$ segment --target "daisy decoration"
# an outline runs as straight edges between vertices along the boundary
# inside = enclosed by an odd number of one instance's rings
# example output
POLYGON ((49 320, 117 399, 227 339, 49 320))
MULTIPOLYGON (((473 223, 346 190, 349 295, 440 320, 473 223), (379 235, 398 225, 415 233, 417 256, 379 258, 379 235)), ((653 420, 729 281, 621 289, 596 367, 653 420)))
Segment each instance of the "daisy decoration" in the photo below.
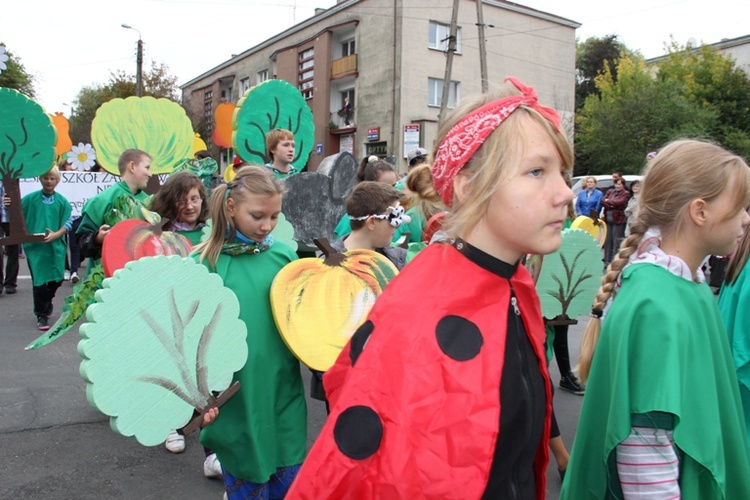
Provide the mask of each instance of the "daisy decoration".
POLYGON ((95 151, 91 144, 80 143, 76 146, 72 146, 71 151, 67 153, 67 162, 71 164, 74 170, 82 171, 90 169, 94 165, 96 157, 95 151))
POLYGON ((9 56, 7 55, 5 46, 1 45, 0 46, 0 72, 7 69, 7 65, 4 63, 9 60, 9 56))

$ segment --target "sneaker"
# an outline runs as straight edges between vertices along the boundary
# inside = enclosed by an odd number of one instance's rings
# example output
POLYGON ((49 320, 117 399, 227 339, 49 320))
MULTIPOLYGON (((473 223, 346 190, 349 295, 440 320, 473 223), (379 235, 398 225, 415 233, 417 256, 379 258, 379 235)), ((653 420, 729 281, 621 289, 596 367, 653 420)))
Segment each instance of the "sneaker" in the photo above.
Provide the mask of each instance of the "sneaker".
POLYGON ((562 389, 577 395, 584 395, 585 389, 581 384, 573 372, 569 372, 561 378, 559 386, 562 389))
POLYGON ((70 276, 70 282, 74 284, 77 284, 80 280, 80 279, 77 272, 73 272, 70 276))
POLYGON ((203 467, 204 474, 206 478, 222 478, 222 473, 221 466, 214 452, 206 457, 203 467))
POLYGON ((177 432, 176 430, 172 430, 167 438, 165 442, 165 446, 167 450, 173 453, 182 453, 185 449, 185 437, 177 432))
POLYGON ((5 288, 5 293, 8 294, 15 294, 17 293, 16 286, 10 285, 6 285, 5 288))
POLYGON ((37 326, 38 330, 43 331, 47 331, 51 328, 50 327, 48 323, 48 318, 45 316, 37 316, 37 326))
POLYGON ((71 274, 69 270, 65 270, 64 273, 64 281, 68 281, 70 279, 71 275, 71 274))

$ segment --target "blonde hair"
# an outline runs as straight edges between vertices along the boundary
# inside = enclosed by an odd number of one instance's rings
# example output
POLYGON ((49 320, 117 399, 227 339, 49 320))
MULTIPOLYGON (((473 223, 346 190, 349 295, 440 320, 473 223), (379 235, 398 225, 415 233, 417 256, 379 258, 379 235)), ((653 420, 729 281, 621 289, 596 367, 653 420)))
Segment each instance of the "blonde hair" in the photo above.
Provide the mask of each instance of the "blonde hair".
POLYGON ((610 298, 614 298, 615 283, 625 265, 638 248, 646 231, 652 227, 659 228, 663 237, 680 233, 685 223, 684 214, 693 200, 700 199, 711 202, 728 189, 732 189, 737 207, 746 207, 750 202, 750 170, 742 158, 712 143, 700 140, 683 139, 672 142, 663 147, 648 165, 639 195, 635 221, 630 228, 630 235, 623 241, 619 250, 602 279, 601 286, 593 304, 592 318, 589 322, 582 338, 579 360, 580 377, 585 380, 588 376, 601 329, 601 312, 610 298))
POLYGON ((745 266, 750 255, 750 226, 745 230, 745 234, 732 256, 728 265, 725 275, 724 280, 726 284, 733 284, 738 278, 745 266))
POLYGON ((236 175, 232 182, 218 186, 212 192, 209 203, 209 215, 212 220, 211 234, 207 240, 197 246, 194 251, 200 254, 199 263, 205 259, 209 262, 209 269, 214 270, 223 245, 229 241, 234 241, 237 230, 233 219, 230 215, 227 206, 227 201, 231 198, 238 207, 251 195, 268 197, 283 194, 283 187, 273 176, 268 168, 257 166, 244 166, 238 170, 236 175))
MULTIPOLYGON (((499 187, 507 183, 518 168, 526 150, 525 125, 520 122, 526 116, 541 126, 553 142, 565 169, 570 170, 573 164, 573 151, 566 137, 536 110, 522 105, 508 117, 484 142, 458 174, 466 176, 464 201, 458 200, 454 192, 451 209, 445 220, 443 230, 451 237, 470 232, 486 214, 489 207, 489 201, 499 187)), ((439 130, 435 148, 432 153, 432 159, 437 153, 437 149, 453 126, 469 113, 492 101, 520 93, 512 84, 507 83, 496 92, 481 95, 461 103, 447 119, 439 130)))
POLYGON ((422 163, 411 170, 407 176, 406 185, 409 192, 405 205, 410 208, 415 207, 420 211, 426 221, 438 213, 443 212, 447 210, 435 188, 432 180, 431 165, 426 163, 422 163))
POLYGON ((53 165, 49 170, 40 176, 40 178, 49 175, 51 175, 55 177, 59 183, 61 179, 61 174, 59 168, 55 165, 53 165))

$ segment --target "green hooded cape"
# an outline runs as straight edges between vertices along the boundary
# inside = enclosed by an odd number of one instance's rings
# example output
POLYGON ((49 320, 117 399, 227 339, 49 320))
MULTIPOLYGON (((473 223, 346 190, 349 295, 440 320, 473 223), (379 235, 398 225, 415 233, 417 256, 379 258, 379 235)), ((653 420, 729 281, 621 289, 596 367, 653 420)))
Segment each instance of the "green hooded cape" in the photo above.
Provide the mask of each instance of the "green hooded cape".
MULTIPOLYGON (((26 253, 33 280, 33 286, 40 286, 53 281, 63 281, 67 248, 66 239, 62 237, 49 243, 39 242, 23 244, 26 253)), ((46 204, 42 202, 43 191, 39 190, 24 196, 21 202, 28 233, 45 233, 47 229, 54 231, 59 230, 71 215, 71 206, 67 199, 57 193, 53 193, 54 199, 52 204, 46 204)))

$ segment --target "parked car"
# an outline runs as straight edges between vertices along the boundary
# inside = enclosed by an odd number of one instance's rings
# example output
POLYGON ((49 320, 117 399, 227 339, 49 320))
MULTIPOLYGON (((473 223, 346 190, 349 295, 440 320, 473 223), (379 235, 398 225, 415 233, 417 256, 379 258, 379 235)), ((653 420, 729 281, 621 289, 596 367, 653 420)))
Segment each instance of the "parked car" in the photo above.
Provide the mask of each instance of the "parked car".
MULTIPOLYGON (((572 184, 571 188, 576 197, 583 188, 583 181, 588 177, 594 177, 597 181, 597 188, 604 193, 613 186, 612 175, 596 175, 576 176, 571 179, 572 184)), ((623 175, 623 177, 626 182, 626 187, 629 188, 632 181, 636 180, 643 181, 643 175, 623 175)))

